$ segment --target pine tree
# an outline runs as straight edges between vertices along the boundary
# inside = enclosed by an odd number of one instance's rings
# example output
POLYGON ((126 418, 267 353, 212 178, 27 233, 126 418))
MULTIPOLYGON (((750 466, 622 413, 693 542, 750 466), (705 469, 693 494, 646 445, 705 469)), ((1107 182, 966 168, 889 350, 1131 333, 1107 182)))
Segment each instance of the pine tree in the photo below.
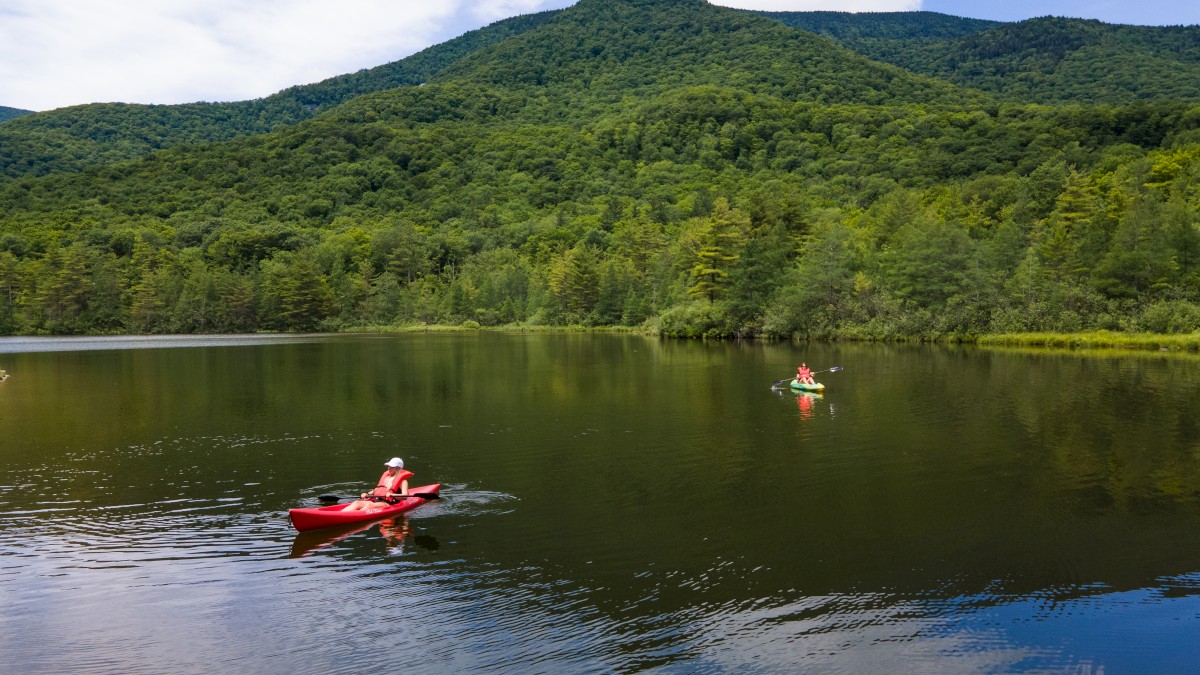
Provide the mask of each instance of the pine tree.
POLYGON ((715 203, 712 215, 708 218, 701 239, 701 247, 696 253, 690 272, 692 283, 688 290, 691 295, 706 298, 711 302, 717 299, 727 288, 730 282, 730 273, 739 259, 750 223, 749 217, 736 209, 732 209, 724 198, 718 198, 715 203))

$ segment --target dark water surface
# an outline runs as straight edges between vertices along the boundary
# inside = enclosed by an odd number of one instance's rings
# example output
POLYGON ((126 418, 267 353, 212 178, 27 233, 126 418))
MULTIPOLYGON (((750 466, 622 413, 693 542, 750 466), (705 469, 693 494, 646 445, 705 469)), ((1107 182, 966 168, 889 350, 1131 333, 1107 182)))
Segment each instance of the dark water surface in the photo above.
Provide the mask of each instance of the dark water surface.
POLYGON ((15 673, 357 673, 379 671, 768 673, 773 672, 1186 672, 1200 664, 1200 365, 1196 356, 1140 353, 1080 354, 943 347, 662 342, 632 335, 434 335, 0 340, 0 366, 13 376, 0 386, 0 669, 15 673), (286 509, 317 504, 320 493, 353 494, 369 486, 392 455, 404 457, 418 484, 442 482, 444 499, 359 531, 295 534, 286 509), (816 369, 840 365, 822 398, 768 390, 803 358, 816 369))

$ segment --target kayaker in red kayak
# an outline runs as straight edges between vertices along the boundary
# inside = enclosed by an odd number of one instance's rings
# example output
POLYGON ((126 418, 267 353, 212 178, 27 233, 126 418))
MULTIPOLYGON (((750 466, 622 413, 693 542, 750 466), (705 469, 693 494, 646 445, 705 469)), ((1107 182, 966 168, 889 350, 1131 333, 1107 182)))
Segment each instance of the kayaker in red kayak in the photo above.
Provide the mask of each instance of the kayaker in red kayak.
POLYGON ((797 382, 804 384, 815 384, 815 380, 813 379, 811 370, 807 367, 806 363, 802 363, 797 369, 797 374, 796 378, 797 382))
POLYGON ((369 493, 362 493, 359 499, 346 506, 345 511, 367 510, 385 507, 401 498, 408 497, 408 484, 407 479, 414 474, 403 469, 404 464, 401 458, 395 457, 384 464, 387 468, 380 478, 376 487, 369 493))

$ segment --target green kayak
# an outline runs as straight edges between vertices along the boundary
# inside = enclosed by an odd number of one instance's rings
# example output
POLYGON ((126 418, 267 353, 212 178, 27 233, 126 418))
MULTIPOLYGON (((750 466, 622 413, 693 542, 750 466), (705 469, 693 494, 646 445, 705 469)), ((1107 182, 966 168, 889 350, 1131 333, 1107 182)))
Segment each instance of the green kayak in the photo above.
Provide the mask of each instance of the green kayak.
POLYGON ((790 383, 791 389, 798 391, 823 391, 825 387, 823 384, 819 383, 808 384, 800 382, 793 378, 790 383))

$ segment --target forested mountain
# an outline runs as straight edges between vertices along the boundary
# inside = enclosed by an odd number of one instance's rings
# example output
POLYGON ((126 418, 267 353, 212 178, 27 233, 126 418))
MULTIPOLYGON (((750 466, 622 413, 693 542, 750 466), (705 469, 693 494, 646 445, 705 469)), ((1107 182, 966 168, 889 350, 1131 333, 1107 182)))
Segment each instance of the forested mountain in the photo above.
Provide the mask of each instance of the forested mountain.
POLYGON ((2 106, 0 106, 0 122, 33 113, 33 111, 25 110, 2 106))
POLYGON ((700 0, 626 0, 622 2, 582 2, 553 16, 543 27, 468 56, 443 70, 435 81, 452 81, 521 90, 535 88, 557 115, 578 111, 580 98, 605 105, 622 100, 636 100, 674 88, 708 84, 736 87, 750 93, 773 95, 785 99, 835 103, 922 102, 932 104, 973 100, 982 103, 986 98, 948 86, 943 81, 913 75, 868 59, 831 41, 803 31, 790 30, 764 18, 712 6, 700 0), (639 22, 653 16, 653 23, 639 26, 639 22))
POLYGON ((552 16, 552 11, 507 19, 427 49, 402 60, 308 85, 294 86, 265 98, 239 102, 156 105, 101 103, 67 107, 28 116, 9 125, 0 126, 0 179, 74 170, 140 157, 154 150, 189 143, 225 140, 269 131, 295 123, 364 93, 420 84, 451 63, 468 54, 538 26, 552 16))
POLYGON ((25 333, 303 330, 414 323, 642 325, 674 335, 791 335, 868 338, 940 338, 1020 330, 1114 329, 1192 332, 1200 323, 1200 106, 1165 99, 1128 105, 1041 105, 1009 102, 869 60, 831 41, 763 17, 689 0, 582 0, 525 31, 463 55, 416 85, 370 92, 271 133, 163 149, 135 161, 0 183, 0 332, 25 333))
POLYGON ((927 11, 901 12, 848 12, 828 11, 782 12, 743 10, 749 13, 764 16, 790 26, 832 38, 862 53, 868 53, 864 49, 883 41, 917 44, 938 41, 942 44, 1004 25, 997 21, 965 18, 927 11))
POLYGON ((1200 102, 1200 26, 1151 27, 1106 24, 1098 21, 1047 17, 1012 23, 1002 23, 954 18, 927 12, 860 14, 829 12, 777 12, 763 14, 790 26, 826 35, 871 58, 962 85, 986 91, 1012 101, 1051 103, 1129 103, 1141 100, 1172 100, 1200 102))
MULTIPOLYGON (((858 13, 837 12, 748 12, 830 38, 872 59, 997 95, 1007 100, 1050 103, 1061 102, 1125 103, 1140 100, 1200 101, 1200 28, 1116 26, 1083 20, 1041 19, 1011 24, 955 17, 931 12, 858 13)), ((420 84, 462 57, 543 24, 560 12, 550 11, 508 19, 435 46, 400 61, 311 84, 293 87, 259 100, 176 105, 88 104, 35 114, 13 127, 0 127, 0 179, 72 170, 140 157, 147 152, 184 143, 225 140, 269 131, 297 122, 364 93, 420 84)), ((0 121, 30 113, 0 106, 0 121)), ((547 68, 564 61, 563 54, 547 55, 547 68)))

